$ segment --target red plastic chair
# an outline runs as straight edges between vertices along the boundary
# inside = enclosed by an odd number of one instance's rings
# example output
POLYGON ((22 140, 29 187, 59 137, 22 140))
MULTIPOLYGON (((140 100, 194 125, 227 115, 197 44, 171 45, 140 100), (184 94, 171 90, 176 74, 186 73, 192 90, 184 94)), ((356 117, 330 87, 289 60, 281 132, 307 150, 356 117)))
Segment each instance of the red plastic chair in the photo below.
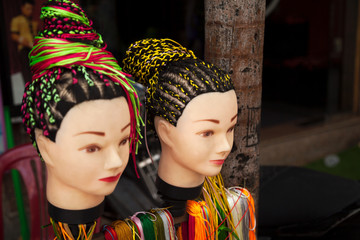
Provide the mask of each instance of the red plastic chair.
POLYGON ((3 219, 2 200, 2 182, 4 174, 8 172, 12 169, 18 170, 26 188, 27 195, 29 203, 30 217, 29 215, 30 231, 30 239, 32 240, 49 239, 50 237, 47 232, 52 232, 51 226, 43 229, 40 227, 49 223, 49 218, 47 213, 47 209, 45 193, 45 176, 44 163, 41 161, 39 156, 32 144, 24 144, 11 149, 0 155, 0 239, 4 239, 3 219))

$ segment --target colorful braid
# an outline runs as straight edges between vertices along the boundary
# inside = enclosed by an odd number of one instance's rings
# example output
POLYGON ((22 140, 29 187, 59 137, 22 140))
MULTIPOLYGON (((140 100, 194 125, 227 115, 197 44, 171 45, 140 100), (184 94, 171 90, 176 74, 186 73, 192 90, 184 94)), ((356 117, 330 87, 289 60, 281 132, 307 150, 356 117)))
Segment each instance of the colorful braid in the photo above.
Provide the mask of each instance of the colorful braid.
POLYGON ((42 6, 41 14, 41 18, 44 22, 44 27, 43 31, 39 33, 39 37, 52 38, 56 38, 67 39, 72 41, 81 40, 81 41, 100 48, 104 43, 102 40, 101 35, 99 34, 91 27, 92 23, 87 17, 84 11, 76 4, 68 0, 50 0, 42 6))
POLYGON ((136 81, 148 87, 147 94, 146 108, 150 116, 148 122, 152 125, 153 117, 158 116, 163 117, 172 124, 176 126, 177 121, 188 102, 200 94, 211 92, 223 92, 234 89, 233 84, 229 76, 223 71, 214 65, 207 63, 196 57, 192 51, 187 49, 171 39, 145 39, 136 42, 130 46, 123 61, 124 71, 133 75, 136 81))
POLYGON ((106 50, 106 46, 102 40, 101 36, 91 27, 92 23, 86 16, 82 9, 77 5, 68 0, 49 0, 43 7, 41 11, 41 17, 44 21, 44 28, 35 39, 35 44, 29 56, 31 69, 33 74, 32 81, 26 84, 21 109, 26 130, 32 139, 34 145, 36 148, 34 129, 38 128, 43 130, 44 135, 55 141, 56 132, 59 128, 63 117, 71 107, 83 101, 94 99, 100 95, 91 96, 88 92, 101 93, 105 92, 114 97, 121 93, 115 88, 121 88, 127 99, 131 118, 130 151, 133 155, 137 152, 138 143, 141 136, 140 129, 142 122, 139 111, 140 104, 137 93, 132 85, 133 81, 129 79, 130 75, 123 72, 114 56, 106 50), (66 89, 80 89, 84 97, 78 101, 72 100, 64 101, 62 95, 59 91, 58 85, 64 84, 62 79, 65 74, 72 74, 72 84, 66 89), (58 113, 54 109, 58 104, 62 104, 62 110, 58 113), (103 85, 95 84, 94 79, 103 85))

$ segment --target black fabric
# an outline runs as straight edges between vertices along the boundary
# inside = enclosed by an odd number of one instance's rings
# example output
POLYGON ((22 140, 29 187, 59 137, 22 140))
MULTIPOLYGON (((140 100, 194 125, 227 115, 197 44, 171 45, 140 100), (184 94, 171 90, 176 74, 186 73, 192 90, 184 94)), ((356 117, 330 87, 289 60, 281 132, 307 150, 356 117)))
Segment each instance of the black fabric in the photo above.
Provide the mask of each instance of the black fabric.
POLYGON ((199 197, 202 189, 203 184, 196 187, 190 188, 184 188, 171 185, 162 180, 158 175, 155 183, 158 190, 158 193, 162 201, 162 207, 171 207, 167 210, 169 210, 173 217, 178 217, 184 215, 186 210, 186 204, 187 200, 193 200, 199 197))
POLYGON ((48 202, 48 209, 49 215, 53 220, 57 222, 61 222, 71 224, 77 224, 75 225, 82 224, 93 223, 94 221, 102 215, 104 207, 104 202, 103 202, 99 205, 92 208, 80 210, 68 210, 59 208, 55 206, 48 202))
POLYGON ((334 227, 338 223, 350 217, 355 212, 360 211, 360 185, 358 181, 344 178, 300 167, 262 166, 260 173, 260 186, 258 216, 258 223, 259 233, 274 234, 279 236, 283 234, 290 235, 312 235, 316 234, 320 235, 325 233, 334 227))

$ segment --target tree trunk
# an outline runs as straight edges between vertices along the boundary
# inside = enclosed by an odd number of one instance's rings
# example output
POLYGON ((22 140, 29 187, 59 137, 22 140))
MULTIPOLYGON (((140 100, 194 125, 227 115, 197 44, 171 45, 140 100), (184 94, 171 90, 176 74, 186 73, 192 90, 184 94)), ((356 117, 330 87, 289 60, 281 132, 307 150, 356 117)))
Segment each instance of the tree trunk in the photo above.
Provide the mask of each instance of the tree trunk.
POLYGON ((257 199, 259 183, 259 139, 261 104, 261 87, 262 67, 264 34, 265 12, 265 0, 205 0, 205 59, 210 62, 222 68, 228 72, 234 82, 236 92, 238 99, 239 116, 235 134, 234 146, 232 152, 226 161, 224 166, 222 172, 226 186, 234 186, 238 185, 246 187, 253 194, 255 199, 257 199))

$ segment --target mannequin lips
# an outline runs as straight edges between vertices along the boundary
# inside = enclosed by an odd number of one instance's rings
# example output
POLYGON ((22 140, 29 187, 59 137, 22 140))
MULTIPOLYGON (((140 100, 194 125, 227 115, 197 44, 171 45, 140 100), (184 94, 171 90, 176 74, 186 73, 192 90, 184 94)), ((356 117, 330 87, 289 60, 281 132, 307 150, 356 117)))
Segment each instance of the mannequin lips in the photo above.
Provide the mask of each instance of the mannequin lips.
POLYGON ((222 165, 225 161, 224 159, 219 159, 221 160, 210 160, 211 163, 218 165, 222 165))
POLYGON ((98 180, 100 181, 108 182, 112 182, 116 181, 120 178, 121 174, 120 172, 119 174, 118 174, 115 176, 104 178, 98 180))

